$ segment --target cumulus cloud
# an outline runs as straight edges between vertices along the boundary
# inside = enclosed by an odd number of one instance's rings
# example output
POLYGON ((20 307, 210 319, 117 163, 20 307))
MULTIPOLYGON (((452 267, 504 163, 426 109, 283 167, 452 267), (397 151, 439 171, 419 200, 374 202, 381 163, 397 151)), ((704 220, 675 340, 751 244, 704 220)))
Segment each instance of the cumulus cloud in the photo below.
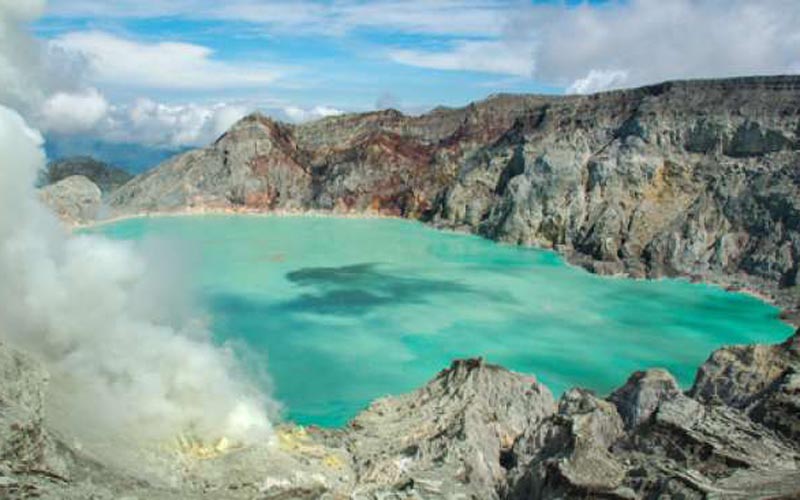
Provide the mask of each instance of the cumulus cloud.
POLYGON ((256 63, 234 64, 215 60, 211 49, 200 45, 175 42, 164 42, 150 43, 124 38, 101 31, 70 32, 50 41, 51 46, 84 57, 88 63, 91 77, 96 83, 144 89, 172 89, 185 90, 247 88, 262 87, 274 81, 281 73, 276 69, 263 67, 256 63))
POLYGON ((296 106, 285 106, 282 110, 285 115, 290 121, 300 123, 331 116, 343 114, 343 111, 329 106, 316 106, 309 108, 304 108, 296 106))
POLYGON ((158 147, 200 146, 212 141, 227 130, 231 125, 243 117, 251 110, 244 105, 220 103, 208 104, 165 104, 142 98, 127 106, 118 106, 113 109, 106 123, 97 132, 98 136, 110 142, 125 143, 135 143, 158 147))
POLYGON ((228 103, 160 104, 148 99, 140 99, 128 104, 112 105, 96 85, 106 89, 117 87, 144 93, 160 90, 201 90, 259 88, 277 78, 277 71, 256 65, 235 65, 214 60, 212 50, 199 45, 179 43, 142 43, 101 32, 72 32, 43 44, 30 35, 24 24, 35 19, 45 6, 43 1, 0 0, 0 102, 17 110, 38 128, 48 133, 67 135, 91 133, 101 139, 117 142, 162 146, 198 146, 212 140, 248 111, 240 105, 228 103))
POLYGON ((304 0, 292 3, 231 0, 223 5, 209 0, 173 0, 149 4, 132 0, 56 0, 51 13, 65 18, 85 16, 118 17, 178 16, 183 18, 237 21, 264 26, 265 31, 338 36, 366 30, 436 36, 436 49, 412 47, 383 47, 387 58, 402 64, 433 69, 482 72, 522 77, 575 92, 586 92, 655 82, 669 79, 800 72, 800 35, 796 27, 800 21, 800 4, 795 0, 614 0, 599 2, 511 2, 495 0, 440 1, 436 2, 387 0, 322 3, 304 0))
POLYGON ((25 112, 36 109, 44 99, 53 85, 65 83, 58 82, 54 75, 50 75, 45 51, 37 44, 24 27, 25 23, 34 20, 44 8, 44 1, 32 0, 33 1, 0 0, 0 47, 4 48, 0 52, 0 104, 10 105, 25 112))
POLYGON ((43 126, 47 131, 58 133, 79 133, 89 131, 106 116, 109 109, 109 104, 103 95, 93 87, 77 93, 59 92, 49 97, 44 103, 41 110, 43 126))
POLYGON ((409 50, 389 51, 389 57, 394 61, 409 65, 447 70, 465 70, 533 77, 537 82, 564 87, 570 92, 582 93, 682 78, 722 77, 761 74, 794 73, 800 71, 800 4, 794 0, 676 0, 667 2, 659 0, 617 0, 599 4, 585 2, 573 7, 565 3, 526 6, 504 16, 496 39, 484 31, 487 41, 455 40, 449 49, 435 51, 409 50))
POLYGON ((540 8, 534 16, 538 21, 532 28, 537 34, 536 77, 553 83, 573 86, 573 90, 584 86, 589 90, 600 90, 599 83, 606 83, 605 88, 651 83, 669 79, 733 76, 795 72, 800 61, 800 3, 793 0, 768 0, 757 2, 746 0, 677 0, 666 2, 655 0, 631 0, 597 6, 586 4, 570 9, 540 8))
POLYGON ((389 56, 393 61, 403 64, 425 68, 445 70, 460 70, 502 74, 526 77, 532 76, 534 66, 533 49, 516 42, 510 41, 468 41, 460 42, 453 48, 449 50, 436 52, 430 52, 415 50, 394 50, 389 52, 389 56))
POLYGON ((86 131, 102 118, 108 106, 104 97, 94 88, 87 88, 82 84, 85 65, 81 57, 41 44, 30 35, 24 24, 35 19, 44 9, 44 1, 34 0, 26 1, 0 0, 0 103, 18 110, 40 127, 61 132, 86 131))
POLYGON ((87 135, 111 144, 135 144, 153 148, 168 149, 203 146, 213 141, 225 132, 230 126, 253 110, 252 106, 224 102, 204 104, 199 103, 171 104, 162 103, 146 98, 139 98, 128 104, 117 105, 108 103, 103 96, 93 89, 75 93, 56 93, 45 102, 37 121, 52 138, 63 139, 69 136, 75 137, 87 135))

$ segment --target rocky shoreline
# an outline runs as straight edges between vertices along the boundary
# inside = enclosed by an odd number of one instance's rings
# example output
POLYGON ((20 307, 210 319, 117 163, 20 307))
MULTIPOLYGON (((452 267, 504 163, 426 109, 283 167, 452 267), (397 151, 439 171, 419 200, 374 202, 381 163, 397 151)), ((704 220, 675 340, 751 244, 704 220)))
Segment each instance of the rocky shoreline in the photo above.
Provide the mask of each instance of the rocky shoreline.
MULTIPOLYGON (((62 220, 70 230, 79 230, 111 224, 131 219, 158 217, 185 217, 209 215, 228 215, 264 217, 323 217, 365 219, 405 219, 400 216, 378 212, 340 212, 320 210, 271 210, 267 211, 242 207, 219 208, 194 207, 178 211, 161 212, 157 211, 118 215, 113 217, 93 218, 76 218, 61 215, 62 220)), ((757 299, 775 306, 781 309, 780 318, 786 323, 795 327, 800 327, 800 307, 795 296, 779 289, 766 281, 755 287, 753 278, 743 277, 737 278, 728 276, 683 276, 694 282, 719 286, 730 292, 747 294, 757 299)), ((562 248, 562 255, 568 263, 594 273, 609 276, 615 275, 625 279, 658 279, 630 275, 624 272, 611 274, 593 268, 593 261, 580 254, 564 253, 562 248)), ((475 234, 468 227, 434 226, 436 229, 466 234, 475 234)), ((49 199, 45 198, 46 202, 63 215, 64 209, 54 205, 49 199)))
POLYGON ((625 384, 605 399, 579 387, 568 391, 558 400, 535 377, 511 372, 478 359, 456 361, 417 392, 376 400, 344 428, 332 430, 286 424, 278 428, 276 441, 220 454, 197 455, 187 447, 165 455, 164 463, 173 463, 169 478, 143 477, 139 468, 109 468, 92 457, 92 451, 71 447, 69 438, 52 432, 47 420, 47 373, 29 357, 0 344, 0 494, 3 498, 96 499, 137 498, 160 499, 355 499, 470 498, 479 499, 582 498, 797 498, 800 487, 800 330, 782 344, 737 346, 716 350, 700 368, 693 386, 684 393, 667 371, 656 369, 633 373, 625 384))
POLYGON ((302 125, 279 123, 257 113, 243 119, 210 146, 182 154, 117 188, 106 197, 107 218, 151 213, 199 211, 290 212, 319 211, 340 214, 381 214, 420 220, 436 227, 466 231, 499 241, 555 249, 573 263, 596 273, 651 278, 680 276, 760 293, 785 309, 785 319, 797 322, 800 299, 800 184, 800 76, 781 76, 676 82, 585 96, 497 95, 460 109, 440 108, 420 116, 407 116, 393 110, 333 117, 302 125))

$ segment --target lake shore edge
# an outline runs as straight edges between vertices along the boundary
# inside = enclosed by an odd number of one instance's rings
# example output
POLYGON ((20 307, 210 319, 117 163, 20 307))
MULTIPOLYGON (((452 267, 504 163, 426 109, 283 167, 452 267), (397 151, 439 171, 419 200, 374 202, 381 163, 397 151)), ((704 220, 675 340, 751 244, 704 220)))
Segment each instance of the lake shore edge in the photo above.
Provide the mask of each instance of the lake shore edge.
POLYGON ((575 252, 532 244, 519 244, 490 238, 475 231, 469 226, 455 226, 435 221, 425 221, 379 211, 349 211, 294 209, 266 210, 243 207, 190 207, 177 210, 139 212, 128 214, 119 214, 86 222, 61 220, 69 231, 78 231, 101 227, 133 219, 173 217, 225 216, 272 217, 299 217, 353 219, 393 219, 419 223, 437 230, 483 238, 498 244, 518 246, 553 252, 562 257, 566 263, 596 275, 613 278, 644 280, 678 279, 721 288, 729 292, 745 294, 778 308, 778 317, 788 325, 796 328, 800 327, 800 313, 789 295, 789 291, 780 289, 768 282, 754 283, 752 278, 742 275, 729 276, 716 274, 710 275, 683 275, 651 277, 647 276, 636 276, 628 272, 605 272, 604 268, 593 265, 597 262, 575 252))

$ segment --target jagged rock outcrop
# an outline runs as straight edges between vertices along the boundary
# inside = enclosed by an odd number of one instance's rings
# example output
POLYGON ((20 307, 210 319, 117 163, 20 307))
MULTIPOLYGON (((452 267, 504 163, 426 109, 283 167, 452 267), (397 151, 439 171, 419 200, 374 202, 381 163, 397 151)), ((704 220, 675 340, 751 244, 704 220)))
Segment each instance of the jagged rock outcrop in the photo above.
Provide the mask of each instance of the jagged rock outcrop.
POLYGON ((797 296, 786 291, 797 287, 800 257, 800 77, 787 76, 669 83, 587 96, 543 96, 501 95, 458 109, 439 109, 414 118, 392 110, 328 118, 306 125, 285 125, 256 114, 243 119, 211 146, 179 156, 128 183, 109 198, 116 215, 153 211, 217 210, 328 210, 336 212, 375 212, 425 220, 440 226, 465 229, 499 240, 555 248, 594 272, 656 277, 682 274, 778 294, 783 306, 796 305, 797 296))
POLYGON ((43 174, 42 185, 54 184, 62 180, 75 175, 84 176, 97 185, 105 195, 120 187, 132 179, 133 175, 125 171, 90 157, 82 156, 77 156, 60 159, 49 163, 46 170, 43 174))
POLYGON ((649 419, 663 401, 672 398, 680 393, 677 381, 670 373, 662 369, 652 369, 645 371, 641 371, 633 373, 624 386, 611 393, 609 399, 616 407, 624 423, 626 430, 634 429, 649 419))
POLYGON ((410 394, 378 400, 343 429, 304 428, 289 424, 278 427, 275 443, 262 443, 208 459, 176 451, 171 479, 141 477, 141 471, 113 469, 91 459, 91 450, 70 450, 68 436, 54 436, 49 430, 44 401, 47 375, 36 362, 0 343, 0 494, 3 498, 104 499, 127 497, 158 499, 413 499, 489 498, 508 499, 592 498, 793 498, 800 494, 800 445, 796 431, 800 394, 794 385, 800 330, 785 343, 773 346, 737 346, 720 349, 700 368, 695 386, 684 395, 667 372, 659 369, 636 373, 606 400, 584 389, 569 389, 556 404, 549 391, 532 377, 474 360, 457 361, 422 388, 410 394))
POLYGON ((401 492, 408 497, 472 498, 495 499, 506 483, 507 468, 512 467, 510 451, 517 438, 528 428, 535 428, 555 410, 555 403, 549 390, 535 380, 477 360, 456 361, 423 388, 411 394, 378 400, 349 423, 346 437, 347 447, 353 457, 358 479, 358 486, 355 491, 358 496, 391 498, 388 493, 401 492))
POLYGON ((513 452, 517 466, 512 471, 508 497, 524 499, 537 498, 572 498, 599 495, 618 497, 634 497, 633 491, 623 485, 626 469, 610 452, 611 447, 622 437, 623 423, 613 404, 596 397, 589 392, 581 389, 572 389, 564 394, 559 402, 558 413, 538 427, 529 427, 526 434, 514 444, 513 452))
POLYGON ((134 495, 141 494, 149 498, 167 498, 171 497, 147 496, 149 492, 158 492, 154 488, 123 473, 108 470, 84 456, 70 449, 49 431, 45 418, 45 391, 48 375, 40 365, 27 355, 0 343, 0 498, 9 499, 39 498, 57 500, 109 499, 118 498, 120 493, 134 495))
POLYGON ((698 372, 691 394, 697 400, 710 404, 721 404, 746 412, 753 420, 767 425, 786 438, 800 445, 800 335, 795 335, 783 344, 770 346, 760 345, 738 346, 720 350, 714 353, 698 372))
POLYGON ((751 402, 751 408, 764 408, 774 401, 772 392, 753 391, 752 380, 778 380, 771 366, 796 355, 799 333, 780 346, 738 346, 719 350, 700 368, 695 386, 685 395, 679 391, 673 377, 661 369, 634 373, 626 384, 604 401, 584 390, 574 389, 562 395, 557 414, 548 419, 538 428, 529 428, 513 447, 519 466, 510 472, 510 498, 708 498, 783 498, 800 494, 799 443, 791 431, 797 417, 790 413, 800 400, 800 393, 784 390, 772 418, 763 418, 764 413, 741 407, 742 398, 751 402), (708 396, 714 385, 726 387, 724 399, 710 403, 708 396), (762 352, 761 360, 753 364, 747 352, 762 352))
POLYGON ((63 220, 75 224, 80 224, 96 220, 102 207, 102 193, 98 186, 84 176, 77 175, 66 178, 55 183, 44 187, 39 190, 39 198, 55 213, 63 220))

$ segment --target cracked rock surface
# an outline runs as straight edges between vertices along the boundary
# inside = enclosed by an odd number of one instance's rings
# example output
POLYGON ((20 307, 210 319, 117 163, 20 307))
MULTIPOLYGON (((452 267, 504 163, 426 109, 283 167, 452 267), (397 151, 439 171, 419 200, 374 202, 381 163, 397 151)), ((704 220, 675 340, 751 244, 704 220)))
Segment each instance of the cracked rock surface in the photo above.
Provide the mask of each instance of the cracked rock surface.
POLYGON ((657 369, 634 373, 624 386, 605 398, 581 388, 570 389, 558 400, 532 376, 512 372, 477 359, 456 361, 425 386, 409 394, 377 400, 342 429, 304 428, 288 423, 278 427, 276 440, 208 459, 181 457, 177 475, 170 483, 139 477, 134 470, 111 469, 91 459, 91 450, 71 449, 67 440, 50 432, 44 409, 47 375, 35 360, 2 344, 0 351, 0 498, 279 499, 378 499, 699 498, 794 498, 800 494, 800 442, 797 438, 798 382, 800 331, 781 345, 730 346, 714 352, 699 370, 694 386, 683 393, 668 372, 657 369))

